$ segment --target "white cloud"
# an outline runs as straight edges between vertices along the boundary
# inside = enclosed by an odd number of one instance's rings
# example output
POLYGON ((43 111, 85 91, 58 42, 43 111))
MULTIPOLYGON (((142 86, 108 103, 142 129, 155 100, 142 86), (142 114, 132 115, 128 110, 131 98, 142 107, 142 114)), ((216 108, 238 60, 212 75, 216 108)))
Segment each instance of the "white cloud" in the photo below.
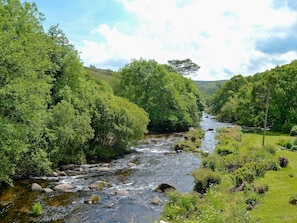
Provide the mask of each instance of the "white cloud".
MULTIPOLYGON (((118 0, 138 21, 134 24, 128 24, 123 21, 119 21, 118 25, 99 24, 97 29, 92 31, 106 41, 93 42, 84 40, 78 46, 82 52, 81 57, 86 65, 91 64, 99 66, 110 60, 127 61, 140 58, 153 59, 161 63, 165 63, 169 60, 190 58, 196 63, 201 66, 196 79, 204 80, 219 79, 226 79, 237 74, 250 75, 274 67, 273 60, 277 59, 289 62, 296 58, 296 53, 292 52, 281 55, 268 55, 256 49, 255 42, 260 38, 268 38, 274 28, 292 26, 296 21, 296 13, 284 7, 274 11, 271 7, 271 0, 252 1, 224 0, 177 0, 118 0), (131 30, 125 33, 120 26, 124 23, 131 30)), ((287 34, 281 31, 273 35, 285 36, 287 34)))

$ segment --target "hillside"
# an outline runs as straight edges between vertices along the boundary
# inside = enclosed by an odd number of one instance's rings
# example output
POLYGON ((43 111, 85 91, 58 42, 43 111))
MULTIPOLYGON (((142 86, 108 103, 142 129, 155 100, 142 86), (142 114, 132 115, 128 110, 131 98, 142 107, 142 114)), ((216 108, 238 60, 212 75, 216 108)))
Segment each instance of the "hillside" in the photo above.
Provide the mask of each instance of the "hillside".
POLYGON ((218 89, 220 89, 225 82, 229 80, 219 80, 217 81, 195 81, 195 83, 198 88, 203 94, 207 95, 211 95, 215 93, 218 89))
POLYGON ((110 82, 113 76, 114 73, 115 72, 109 69, 105 69, 97 68, 93 66, 89 66, 91 67, 84 67, 92 77, 105 81, 108 83, 110 82))

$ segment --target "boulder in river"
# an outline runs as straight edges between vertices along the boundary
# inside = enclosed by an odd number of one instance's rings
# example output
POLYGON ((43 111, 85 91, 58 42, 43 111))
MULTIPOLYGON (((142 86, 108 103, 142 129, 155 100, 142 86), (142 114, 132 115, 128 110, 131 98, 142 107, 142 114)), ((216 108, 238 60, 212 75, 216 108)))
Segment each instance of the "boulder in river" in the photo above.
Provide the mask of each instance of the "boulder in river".
POLYGON ((64 192, 72 189, 75 187, 73 185, 65 183, 61 184, 60 184, 54 187, 53 189, 57 191, 61 191, 64 192))
POLYGON ((129 192, 125 190, 116 190, 115 194, 118 196, 125 196, 129 195, 129 192))
POLYGON ((111 187, 113 186, 109 183, 105 181, 101 181, 99 180, 95 182, 90 185, 89 188, 95 190, 101 190, 105 187, 111 187))
POLYGON ((83 202, 89 204, 94 204, 98 203, 99 199, 100 198, 96 195, 94 195, 89 199, 87 199, 83 202))
POLYGON ((176 188, 174 186, 164 183, 160 184, 154 191, 157 192, 164 193, 168 191, 169 190, 176 190, 176 188))
POLYGON ((153 197, 153 198, 151 202, 152 204, 159 205, 161 206, 163 203, 163 201, 157 196, 153 197))
POLYGON ((31 191, 43 191, 43 188, 37 183, 32 183, 31 189, 33 190, 31 191))

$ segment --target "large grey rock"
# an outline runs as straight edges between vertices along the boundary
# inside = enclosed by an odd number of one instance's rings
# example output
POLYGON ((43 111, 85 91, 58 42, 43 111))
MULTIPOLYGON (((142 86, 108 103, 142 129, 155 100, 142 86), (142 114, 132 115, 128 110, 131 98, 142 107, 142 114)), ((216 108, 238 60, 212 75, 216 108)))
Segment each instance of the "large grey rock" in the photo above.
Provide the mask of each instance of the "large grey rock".
POLYGON ((43 191, 43 189, 40 185, 36 183, 32 183, 31 187, 32 191, 43 191))
POLYGON ((60 184, 54 187, 53 189, 57 191, 62 191, 62 192, 70 190, 74 188, 74 186, 70 184, 64 183, 62 184, 60 184))
POLYGON ((155 190, 155 192, 158 192, 163 193, 168 191, 169 190, 176 190, 176 188, 174 186, 164 183, 160 184, 155 190))

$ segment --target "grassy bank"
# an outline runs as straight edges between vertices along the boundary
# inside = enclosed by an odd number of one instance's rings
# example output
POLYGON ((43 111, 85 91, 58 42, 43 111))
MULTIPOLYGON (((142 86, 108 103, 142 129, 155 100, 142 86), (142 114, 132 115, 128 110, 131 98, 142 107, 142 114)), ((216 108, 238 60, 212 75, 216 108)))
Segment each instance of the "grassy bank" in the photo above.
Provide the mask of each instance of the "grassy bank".
POLYGON ((297 216, 297 205, 294 205, 289 202, 292 197, 297 197, 297 153, 292 151, 284 150, 282 146, 288 142, 293 142, 293 137, 276 133, 269 133, 266 137, 266 145, 262 147, 262 134, 242 133, 240 127, 222 129, 218 137, 219 143, 214 153, 208 156, 203 158, 202 164, 198 170, 193 171, 193 175, 195 180, 195 185, 193 193, 182 194, 175 192, 168 194, 169 200, 166 204, 162 219, 171 223, 214 222, 264 222, 296 222, 297 216), (289 161, 288 165, 285 161, 287 157, 289 161), (282 157, 281 162, 278 157, 282 157))

